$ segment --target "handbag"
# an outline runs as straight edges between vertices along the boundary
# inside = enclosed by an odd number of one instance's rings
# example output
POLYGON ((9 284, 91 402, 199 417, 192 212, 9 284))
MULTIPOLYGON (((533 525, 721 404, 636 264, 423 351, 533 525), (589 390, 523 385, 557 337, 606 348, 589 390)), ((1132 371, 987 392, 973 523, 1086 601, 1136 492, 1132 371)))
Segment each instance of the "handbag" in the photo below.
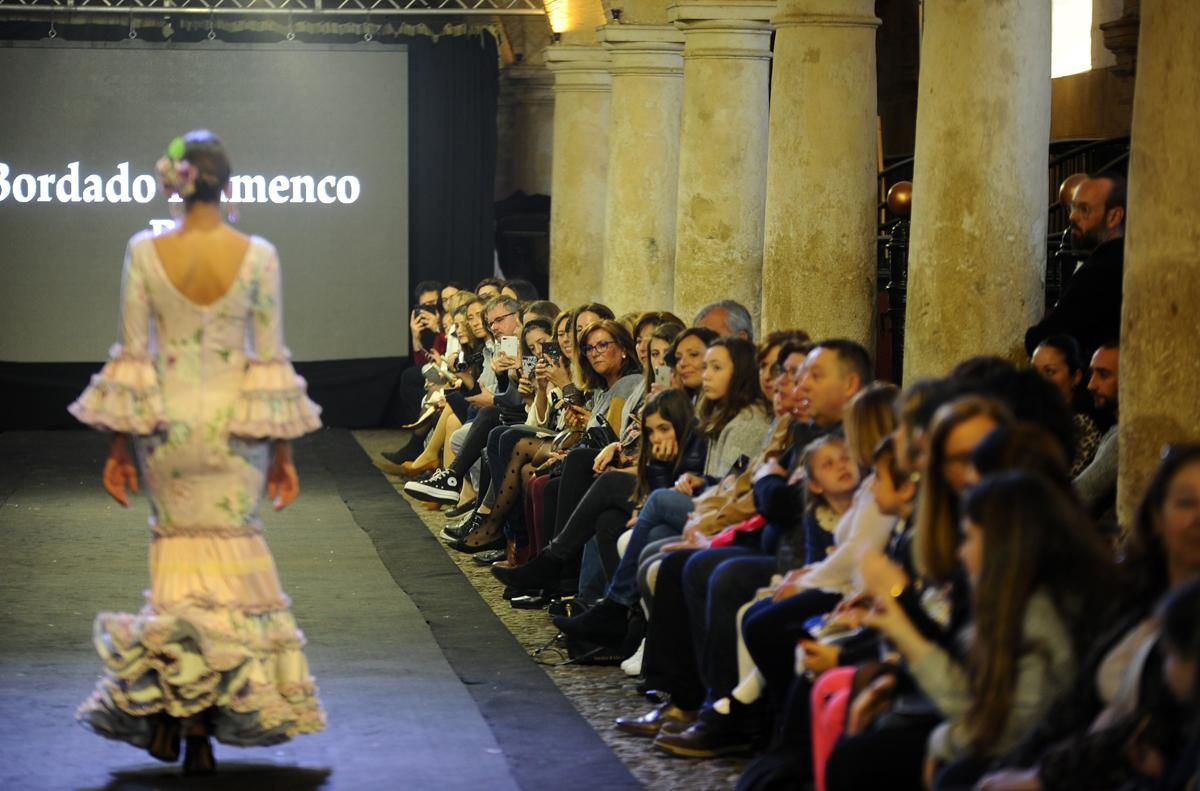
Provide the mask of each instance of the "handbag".
POLYGON ((596 450, 600 450, 613 443, 619 442, 619 437, 603 415, 596 415, 596 425, 585 430, 586 447, 596 450))

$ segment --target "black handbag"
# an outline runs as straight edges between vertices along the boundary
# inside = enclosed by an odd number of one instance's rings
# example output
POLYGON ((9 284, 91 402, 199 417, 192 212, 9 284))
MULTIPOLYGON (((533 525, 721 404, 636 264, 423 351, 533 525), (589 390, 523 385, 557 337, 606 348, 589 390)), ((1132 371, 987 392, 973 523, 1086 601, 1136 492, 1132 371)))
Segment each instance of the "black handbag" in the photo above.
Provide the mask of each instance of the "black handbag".
POLYGON ((619 437, 603 415, 596 415, 596 425, 586 429, 583 440, 584 446, 596 450, 600 450, 609 445, 619 441, 619 437))

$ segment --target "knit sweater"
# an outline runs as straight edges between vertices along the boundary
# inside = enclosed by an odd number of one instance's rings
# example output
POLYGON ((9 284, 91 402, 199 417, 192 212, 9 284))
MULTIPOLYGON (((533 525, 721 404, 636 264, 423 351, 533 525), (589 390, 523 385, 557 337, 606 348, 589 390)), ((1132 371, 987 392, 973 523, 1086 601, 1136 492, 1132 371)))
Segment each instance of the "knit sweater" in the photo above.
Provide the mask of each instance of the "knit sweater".
MULTIPOLYGON (((1009 648, 1019 652, 1016 683, 1009 715, 1000 738, 988 746, 991 755, 1002 754, 1015 747, 1025 734, 1036 726, 1054 700, 1072 684, 1078 666, 1069 631, 1049 596, 1038 590, 1029 599, 1024 615, 1021 645, 1009 648)), ((943 761, 953 761, 973 753, 965 718, 971 704, 970 680, 966 668, 941 648, 934 648, 919 661, 910 665, 910 670, 921 688, 937 706, 946 719, 929 736, 927 753, 943 761)))
POLYGON ((735 462, 743 455, 749 459, 761 450, 765 437, 771 425, 771 418, 761 407, 751 406, 742 410, 723 428, 716 440, 710 445, 705 466, 705 475, 712 478, 720 478, 727 474, 735 462))

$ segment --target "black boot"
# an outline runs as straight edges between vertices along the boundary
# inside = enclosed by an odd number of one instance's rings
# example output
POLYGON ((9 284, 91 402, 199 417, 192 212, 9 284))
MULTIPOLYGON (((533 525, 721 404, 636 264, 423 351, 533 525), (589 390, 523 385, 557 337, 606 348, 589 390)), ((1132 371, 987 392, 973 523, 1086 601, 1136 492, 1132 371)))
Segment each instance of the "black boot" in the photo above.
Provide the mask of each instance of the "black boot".
POLYGON ((629 607, 606 598, 581 615, 571 618, 556 616, 552 619, 554 624, 569 637, 602 645, 621 645, 628 628, 629 607))
POLYGON ((548 552, 544 551, 523 565, 509 568, 492 566, 491 571, 494 576, 508 587, 525 590, 543 589, 558 590, 563 574, 565 563, 548 552))
POLYGON ((385 452, 381 454, 386 460, 395 464, 401 464, 416 460, 423 450, 424 446, 423 441, 423 437, 414 432, 411 436, 407 445, 395 451, 385 452))

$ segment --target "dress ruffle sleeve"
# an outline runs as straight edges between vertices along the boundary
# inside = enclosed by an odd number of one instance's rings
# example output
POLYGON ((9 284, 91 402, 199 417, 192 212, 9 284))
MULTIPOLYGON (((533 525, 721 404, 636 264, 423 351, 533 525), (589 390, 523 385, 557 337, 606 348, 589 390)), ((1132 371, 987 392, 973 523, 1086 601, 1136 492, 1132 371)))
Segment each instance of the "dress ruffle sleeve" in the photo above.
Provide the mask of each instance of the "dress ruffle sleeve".
POLYGON ((228 428, 230 434, 243 437, 281 439, 292 439, 321 428, 320 407, 307 397, 305 380, 296 373, 286 356, 274 359, 249 361, 244 377, 243 385, 228 428))
POLYGON ((124 433, 147 435, 167 426, 167 420, 158 376, 149 351, 152 316, 147 289, 144 260, 134 253, 141 235, 132 238, 126 251, 122 277, 118 342, 110 348, 108 361, 76 401, 68 406, 68 411, 80 421, 94 428, 124 433))
POLYGON ((251 296, 251 316, 252 350, 244 376, 241 392, 235 404, 228 430, 231 435, 263 439, 293 439, 320 428, 321 408, 307 397, 306 382, 294 370, 283 338, 281 277, 279 261, 274 247, 264 240, 255 238, 257 246, 254 284, 251 296))
POLYGON ((149 358, 128 354, 120 344, 115 344, 110 351, 110 359, 103 367, 76 401, 69 405, 68 411, 80 421, 94 428, 138 435, 148 435, 166 427, 167 421, 157 373, 149 358))

